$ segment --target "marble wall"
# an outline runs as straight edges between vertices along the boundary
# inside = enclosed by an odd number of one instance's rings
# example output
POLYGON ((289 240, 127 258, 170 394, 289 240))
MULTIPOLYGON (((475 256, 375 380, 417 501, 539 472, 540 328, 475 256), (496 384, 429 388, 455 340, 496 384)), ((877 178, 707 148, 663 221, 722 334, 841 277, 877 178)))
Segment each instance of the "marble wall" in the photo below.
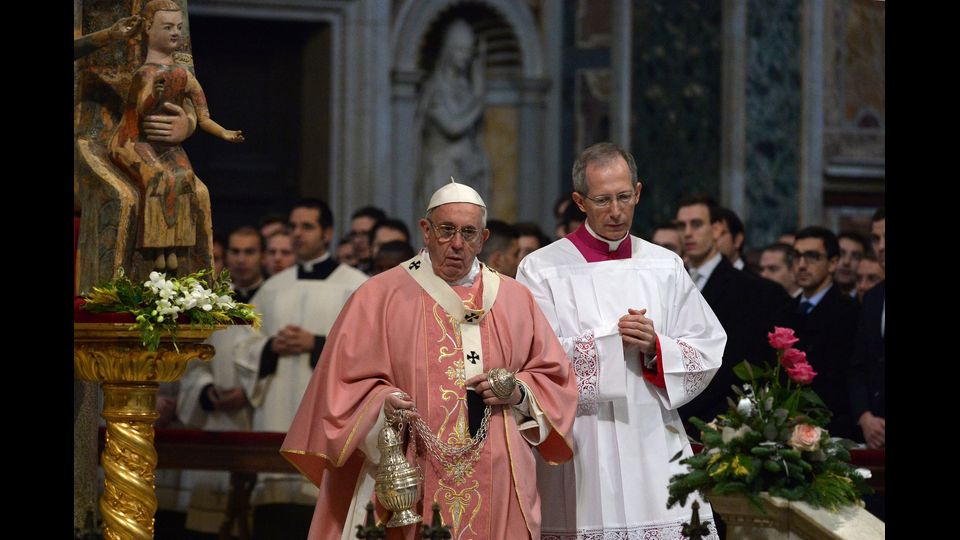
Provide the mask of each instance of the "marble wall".
POLYGON ((674 218, 677 203, 684 194, 704 193, 717 197, 719 193, 721 118, 721 2, 697 0, 635 0, 633 4, 633 90, 631 100, 631 149, 637 162, 639 176, 644 185, 634 225, 635 234, 649 235, 656 223, 674 218))
MULTIPOLYGON (((566 0, 563 6, 563 62, 561 91, 562 107, 561 162, 557 180, 561 194, 566 194, 572 190, 571 170, 574 160, 581 151, 592 144, 610 139, 611 88, 612 0, 566 0)), ((544 230, 553 229, 552 224, 544 224, 544 230)))
POLYGON ((747 233, 747 247, 761 247, 775 240, 779 233, 798 226, 798 188, 802 98, 801 91, 801 0, 770 2, 763 0, 748 0, 747 13, 746 148, 745 163, 747 215, 745 221, 747 233))

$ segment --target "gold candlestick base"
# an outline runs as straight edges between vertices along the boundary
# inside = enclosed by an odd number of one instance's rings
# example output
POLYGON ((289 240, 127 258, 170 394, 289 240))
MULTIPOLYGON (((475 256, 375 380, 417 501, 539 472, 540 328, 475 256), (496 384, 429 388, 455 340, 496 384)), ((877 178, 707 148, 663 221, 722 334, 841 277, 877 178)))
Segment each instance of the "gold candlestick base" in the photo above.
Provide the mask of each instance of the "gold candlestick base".
POLYGON ((154 517, 157 507, 154 478, 157 455, 154 446, 154 422, 157 418, 156 397, 159 382, 175 381, 180 377, 191 359, 209 360, 214 354, 213 347, 202 343, 215 329, 183 329, 177 333, 177 349, 168 338, 156 351, 147 351, 142 344, 139 332, 129 330, 129 324, 95 323, 75 323, 74 363, 76 375, 81 379, 100 382, 104 396, 102 416, 106 421, 106 440, 101 459, 105 475, 104 491, 99 504, 104 524, 104 539, 152 539, 154 531, 154 517))

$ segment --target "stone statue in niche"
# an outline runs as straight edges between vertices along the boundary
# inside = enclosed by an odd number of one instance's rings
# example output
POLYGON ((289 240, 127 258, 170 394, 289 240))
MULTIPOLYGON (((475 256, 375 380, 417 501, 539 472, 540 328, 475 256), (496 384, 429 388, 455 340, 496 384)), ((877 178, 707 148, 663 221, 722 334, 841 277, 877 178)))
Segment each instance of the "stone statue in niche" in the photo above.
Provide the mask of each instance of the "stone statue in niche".
POLYGON ((417 208, 426 208, 431 194, 450 181, 451 177, 476 189, 485 200, 489 197, 490 167, 485 151, 481 143, 481 127, 485 105, 484 79, 485 45, 483 40, 477 41, 474 31, 468 23, 461 19, 451 22, 446 30, 439 58, 433 71, 423 86, 415 117, 416 132, 420 138, 419 161, 417 176, 417 208))
POLYGON ((111 161, 127 174, 139 191, 139 219, 136 248, 142 252, 144 259, 153 260, 153 269, 175 273, 179 265, 178 252, 195 245, 197 236, 197 212, 209 212, 209 207, 201 208, 196 193, 194 172, 185 151, 179 144, 151 142, 146 139, 144 118, 171 110, 168 103, 180 108, 188 98, 196 111, 197 127, 227 141, 237 143, 244 141, 241 131, 227 130, 211 119, 202 88, 191 72, 174 61, 174 54, 182 37, 183 13, 178 4, 170 0, 150 0, 143 10, 143 34, 147 47, 146 59, 134 74, 118 126, 110 140, 108 148, 111 161))

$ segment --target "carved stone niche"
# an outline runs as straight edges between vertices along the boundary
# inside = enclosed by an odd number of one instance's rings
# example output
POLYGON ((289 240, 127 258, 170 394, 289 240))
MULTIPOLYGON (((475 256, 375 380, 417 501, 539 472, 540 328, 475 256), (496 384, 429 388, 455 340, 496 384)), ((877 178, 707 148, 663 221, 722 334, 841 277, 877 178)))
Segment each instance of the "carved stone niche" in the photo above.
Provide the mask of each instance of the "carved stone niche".
MULTIPOLYGON (((544 191, 543 157, 544 153, 543 130, 549 81, 544 72, 540 25, 530 4, 505 0, 433 0, 404 3, 394 22, 394 55, 392 69, 393 115, 392 119, 396 213, 400 215, 421 216, 429 196, 437 186, 425 179, 426 175, 436 181, 440 170, 455 169, 457 163, 470 162, 475 165, 483 160, 444 159, 442 149, 439 157, 432 155, 424 127, 425 108, 432 89, 431 77, 436 73, 448 31, 459 21, 467 22, 475 38, 474 53, 483 50, 483 68, 474 72, 472 64, 467 82, 458 83, 475 93, 477 76, 481 77, 483 112, 477 137, 487 161, 485 182, 458 178, 478 189, 487 204, 488 216, 506 220, 539 219, 544 191), (424 162, 432 157, 437 174, 425 175, 424 162)), ((448 126, 457 125, 452 114, 448 126)), ((459 142, 467 146, 464 136, 459 142)), ((462 96, 465 92, 451 92, 462 96)))
MULTIPOLYGON (((154 265, 136 249, 142 204, 141 188, 112 162, 108 154, 108 144, 118 125, 134 72, 143 62, 146 48, 140 36, 109 44, 75 61, 75 123, 74 172, 75 199, 79 206, 80 228, 78 241, 75 285, 77 293, 89 291, 92 286, 112 279, 120 267, 135 281, 145 280, 154 265)), ((196 238, 194 245, 184 249, 177 272, 181 275, 212 266, 212 229, 209 191, 197 176, 192 196, 196 198, 189 218, 195 222, 196 238)), ((75 2, 76 36, 89 34, 108 27, 119 19, 142 12, 147 0, 86 0, 75 2)), ((193 71, 187 0, 179 0, 184 16, 183 36, 175 56, 176 62, 193 71)))

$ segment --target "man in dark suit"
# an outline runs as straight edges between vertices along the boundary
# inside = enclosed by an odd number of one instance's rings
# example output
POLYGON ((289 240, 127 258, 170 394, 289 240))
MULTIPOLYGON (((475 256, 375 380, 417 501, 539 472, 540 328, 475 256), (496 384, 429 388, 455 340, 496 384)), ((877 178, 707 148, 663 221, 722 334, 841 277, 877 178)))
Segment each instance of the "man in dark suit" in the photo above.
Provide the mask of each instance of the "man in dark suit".
MULTIPOLYGON (((684 251, 689 263, 688 272, 728 335, 721 367, 707 388, 695 399, 680 409, 680 417, 685 420, 694 415, 707 422, 727 410, 726 398, 731 395, 731 385, 740 383, 733 373, 733 367, 745 359, 755 364, 775 360, 775 352, 767 342, 767 332, 772 331, 774 317, 790 299, 780 285, 748 272, 738 271, 718 250, 717 239, 726 231, 716 205, 709 197, 693 196, 681 200, 676 217, 683 233, 684 251)), ((688 425, 688 433, 699 438, 697 430, 688 425)))
POLYGON ((716 207, 716 213, 712 216, 714 219, 719 218, 720 228, 720 234, 716 240, 717 247, 720 252, 726 259, 730 261, 734 268, 738 270, 743 270, 745 266, 745 261, 743 257, 743 248, 745 241, 745 229, 742 221, 734 211, 725 207, 716 207))
MULTIPOLYGON (((885 448, 885 281, 878 284, 864 294, 856 340, 855 354, 851 362, 849 390, 852 417, 860 428, 863 437, 854 437, 865 442, 869 448, 885 448)), ((872 236, 873 248, 881 268, 885 269, 885 219, 884 210, 882 206, 874 215, 872 225, 872 236)))
POLYGON ((839 260, 840 248, 836 235, 828 229, 812 225, 797 232, 794 244, 796 267, 796 279, 803 292, 783 309, 777 319, 777 325, 794 329, 799 341, 794 347, 806 352, 808 360, 817 374, 810 386, 834 414, 828 429, 833 436, 852 437, 854 424, 851 416, 847 391, 847 381, 850 359, 853 353, 859 307, 857 302, 841 291, 832 280, 839 260))

